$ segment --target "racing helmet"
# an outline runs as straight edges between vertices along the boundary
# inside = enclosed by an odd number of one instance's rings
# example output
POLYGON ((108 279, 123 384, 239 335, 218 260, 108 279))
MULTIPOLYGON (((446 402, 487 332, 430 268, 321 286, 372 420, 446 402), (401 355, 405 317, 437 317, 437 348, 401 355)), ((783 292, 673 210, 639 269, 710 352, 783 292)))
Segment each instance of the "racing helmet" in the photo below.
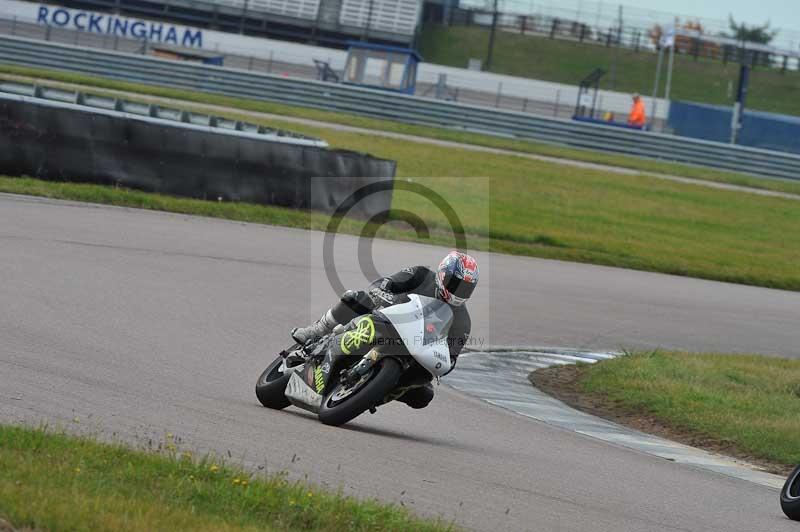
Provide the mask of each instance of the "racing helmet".
POLYGON ((479 272, 476 260, 471 255, 453 250, 440 263, 436 272, 436 293, 437 297, 453 306, 462 306, 472 294, 478 282, 479 272))

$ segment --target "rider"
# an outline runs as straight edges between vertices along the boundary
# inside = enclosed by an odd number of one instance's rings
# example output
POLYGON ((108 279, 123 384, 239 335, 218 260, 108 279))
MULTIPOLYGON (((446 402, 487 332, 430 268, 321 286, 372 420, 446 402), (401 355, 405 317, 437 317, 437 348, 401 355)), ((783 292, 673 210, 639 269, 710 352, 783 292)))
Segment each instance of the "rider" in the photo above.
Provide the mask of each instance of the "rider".
MULTIPOLYGON (((376 307, 392 305, 397 295, 415 294, 438 298, 450 305, 453 312, 453 320, 448 335, 448 343, 453 367, 467 340, 471 327, 471 320, 465 304, 477 285, 479 274, 476 260, 466 253, 451 251, 440 263, 436 272, 422 265, 406 268, 390 276, 377 279, 364 291, 347 290, 338 302, 313 324, 292 330, 292 337, 301 345, 330 333, 338 324, 345 324, 356 317, 369 312, 376 307)), ((432 383, 428 381, 422 386, 412 388, 398 399, 413 408, 423 408, 429 404, 434 395, 432 383)))

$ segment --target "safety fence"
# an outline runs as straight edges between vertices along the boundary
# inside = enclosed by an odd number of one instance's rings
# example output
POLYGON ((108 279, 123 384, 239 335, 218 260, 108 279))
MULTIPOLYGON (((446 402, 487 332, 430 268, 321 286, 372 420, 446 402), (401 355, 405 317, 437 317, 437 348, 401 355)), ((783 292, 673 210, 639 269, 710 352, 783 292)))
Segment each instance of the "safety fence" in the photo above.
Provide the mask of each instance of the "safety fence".
POLYGON ((296 79, 207 65, 182 63, 149 57, 46 43, 0 36, 0 62, 69 71, 127 81, 269 101, 410 123, 454 129, 505 137, 528 139, 555 144, 713 167, 767 176, 800 179, 800 157, 790 154, 613 127, 531 115, 523 113, 410 96, 344 85, 296 79))
POLYGON ((777 31, 769 45, 738 39, 736 30, 731 27, 731 20, 719 20, 651 10, 634 5, 622 5, 616 2, 578 0, 553 2, 544 2, 537 0, 507 0, 498 5, 497 15, 493 12, 491 3, 480 0, 462 0, 457 7, 451 6, 444 0, 432 0, 424 15, 427 23, 490 28, 494 23, 501 31, 638 51, 657 49, 661 37, 674 26, 678 31, 675 42, 678 53, 694 57, 733 63, 744 62, 767 66, 774 65, 783 69, 800 70, 800 55, 797 51, 797 43, 800 39, 800 32, 783 29, 777 31))
MULTIPOLYGON (((800 154, 800 117, 746 110, 741 115, 741 126, 738 130, 736 138, 738 144, 764 149, 800 154)), ((681 136, 714 141, 727 142, 731 139, 732 111, 730 107, 708 105, 677 101, 672 104, 669 125, 671 131, 681 136)))

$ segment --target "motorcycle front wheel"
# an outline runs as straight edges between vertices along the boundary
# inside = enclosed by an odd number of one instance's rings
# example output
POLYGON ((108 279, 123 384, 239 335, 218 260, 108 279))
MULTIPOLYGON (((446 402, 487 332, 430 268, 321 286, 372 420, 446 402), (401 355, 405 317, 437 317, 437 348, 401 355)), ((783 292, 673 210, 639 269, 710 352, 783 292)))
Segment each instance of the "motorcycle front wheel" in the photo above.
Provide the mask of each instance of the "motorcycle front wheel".
POLYGON ((340 383, 333 387, 323 398, 318 416, 321 422, 328 425, 339 426, 344 424, 371 408, 381 403, 384 399, 395 387, 402 373, 402 368, 399 362, 392 358, 384 358, 377 363, 362 379, 350 386, 345 386, 340 383))
POLYGON ((780 500, 782 509, 786 516, 795 521, 800 521, 800 466, 799 464, 789 476, 781 492, 780 500))
POLYGON ((285 397, 285 391, 292 372, 285 368, 283 357, 278 356, 264 371, 260 376, 257 382, 255 390, 257 397, 263 406, 274 409, 283 409, 291 405, 290 401, 285 397))

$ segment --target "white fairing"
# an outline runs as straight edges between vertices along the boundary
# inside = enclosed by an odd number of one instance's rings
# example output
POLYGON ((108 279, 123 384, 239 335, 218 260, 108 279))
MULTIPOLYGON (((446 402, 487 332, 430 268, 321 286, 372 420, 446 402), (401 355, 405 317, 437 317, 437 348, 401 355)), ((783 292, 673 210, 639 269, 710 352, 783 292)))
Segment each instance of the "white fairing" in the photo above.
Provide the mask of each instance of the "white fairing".
POLYGON ((440 377, 451 369, 451 364, 446 336, 441 337, 434 342, 426 344, 424 343, 425 331, 425 321, 421 297, 415 294, 409 294, 409 302, 395 305, 382 309, 381 313, 391 321, 411 356, 435 377, 440 377))

